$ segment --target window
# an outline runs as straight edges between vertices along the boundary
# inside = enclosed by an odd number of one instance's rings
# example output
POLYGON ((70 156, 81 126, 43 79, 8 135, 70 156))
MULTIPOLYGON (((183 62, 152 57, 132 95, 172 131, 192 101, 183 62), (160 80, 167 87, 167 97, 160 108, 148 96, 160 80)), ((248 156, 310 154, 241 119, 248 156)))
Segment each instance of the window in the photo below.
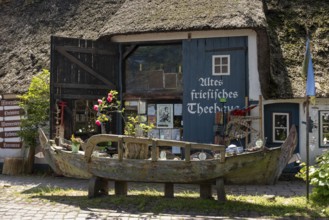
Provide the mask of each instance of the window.
POLYGON ((168 90, 172 93, 182 93, 182 48, 181 44, 167 44, 165 45, 141 45, 132 50, 128 47, 125 49, 127 54, 129 52, 131 53, 125 61, 125 92, 128 94, 142 94, 149 93, 153 94, 162 93, 168 94, 168 90))
POLYGON ((329 147, 329 111, 320 111, 320 135, 320 147, 329 147))
POLYGON ((230 56, 228 55, 215 55, 212 57, 212 61, 213 71, 212 70, 213 75, 230 75, 230 56))
POLYGON ((289 114, 287 113, 273 113, 272 121, 273 127, 272 131, 273 129, 272 139, 274 143, 283 143, 287 137, 290 125, 289 127, 289 114))

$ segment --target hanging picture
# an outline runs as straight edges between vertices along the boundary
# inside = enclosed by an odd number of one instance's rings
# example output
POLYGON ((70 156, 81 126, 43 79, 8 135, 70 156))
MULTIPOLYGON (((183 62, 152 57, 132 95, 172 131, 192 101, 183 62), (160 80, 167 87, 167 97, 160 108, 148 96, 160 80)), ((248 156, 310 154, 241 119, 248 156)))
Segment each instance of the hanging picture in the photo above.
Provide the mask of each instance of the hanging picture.
POLYGON ((173 128, 173 105, 171 104, 157 104, 157 127, 160 128, 173 128))
POLYGON ((156 112, 155 108, 155 104, 148 104, 147 110, 147 114, 153 116, 155 116, 156 112))

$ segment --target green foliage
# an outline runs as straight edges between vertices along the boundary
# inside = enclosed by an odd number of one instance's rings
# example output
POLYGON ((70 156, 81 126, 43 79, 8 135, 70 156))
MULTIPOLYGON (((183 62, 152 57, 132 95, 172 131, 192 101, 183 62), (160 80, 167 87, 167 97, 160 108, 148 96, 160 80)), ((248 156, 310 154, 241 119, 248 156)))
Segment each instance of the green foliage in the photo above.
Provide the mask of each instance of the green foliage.
POLYGON ((125 124, 124 134, 126 135, 133 136, 147 136, 148 132, 150 132, 154 127, 154 125, 152 124, 148 125, 144 123, 140 122, 142 121, 141 118, 142 116, 136 115, 138 116, 128 116, 128 120, 125 124))
POLYGON ((25 113, 25 117, 21 119, 21 131, 19 132, 19 136, 22 137, 27 147, 36 147, 36 139, 38 136, 38 129, 40 125, 44 125, 48 121, 49 117, 49 113, 50 85, 49 86, 50 78, 50 72, 44 68, 41 73, 33 77, 30 84, 28 91, 23 95, 19 96, 20 100, 19 106, 24 109, 25 113))
MULTIPOLYGON (((316 199, 317 200, 329 201, 329 151, 326 151, 326 152, 319 156, 316 160, 317 164, 314 166, 310 166, 309 169, 309 176, 310 184, 314 186, 314 188, 312 192, 312 198, 316 199)), ((305 180, 306 180, 306 174, 307 174, 305 165, 303 162, 303 166, 299 173, 298 172, 296 176, 305 180)))

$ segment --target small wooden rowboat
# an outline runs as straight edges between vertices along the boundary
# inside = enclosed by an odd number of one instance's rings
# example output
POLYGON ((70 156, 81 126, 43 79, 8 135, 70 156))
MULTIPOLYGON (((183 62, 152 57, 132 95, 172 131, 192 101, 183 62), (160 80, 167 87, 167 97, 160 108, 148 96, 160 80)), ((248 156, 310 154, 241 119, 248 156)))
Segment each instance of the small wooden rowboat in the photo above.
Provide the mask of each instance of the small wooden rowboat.
MULTIPOLYGON (((218 193, 225 194, 223 189, 224 183, 237 184, 275 184, 291 157, 297 144, 297 131, 293 125, 286 140, 280 147, 268 148, 252 152, 246 152, 239 154, 229 156, 225 155, 225 146, 221 146, 212 144, 203 144, 169 140, 164 140, 145 138, 138 138, 127 136, 107 134, 100 134, 90 137, 85 145, 85 151, 74 153, 63 150, 60 146, 55 146, 53 141, 49 141, 40 129, 40 141, 43 147, 46 159, 51 167, 57 172, 66 176, 80 178, 91 178, 89 189, 89 196, 92 197, 102 192, 107 192, 107 180, 115 181, 115 186, 116 194, 126 194, 126 182, 146 182, 165 183, 165 195, 170 197, 173 196, 173 183, 189 183, 200 184, 200 193, 202 197, 209 197, 211 193, 211 184, 216 183, 218 193), (132 142, 137 143, 141 143, 147 146, 151 146, 151 158, 147 159, 126 159, 124 156, 124 145, 132 142), (164 146, 178 146, 185 150, 185 159, 180 160, 168 159, 159 159, 160 148, 164 146), (98 143, 109 141, 117 143, 118 153, 117 157, 103 156, 97 156, 93 153, 98 143), (216 158, 201 160, 191 160, 191 149, 195 150, 217 152, 216 158)), ((218 195, 221 200, 224 200, 223 195, 218 195)))

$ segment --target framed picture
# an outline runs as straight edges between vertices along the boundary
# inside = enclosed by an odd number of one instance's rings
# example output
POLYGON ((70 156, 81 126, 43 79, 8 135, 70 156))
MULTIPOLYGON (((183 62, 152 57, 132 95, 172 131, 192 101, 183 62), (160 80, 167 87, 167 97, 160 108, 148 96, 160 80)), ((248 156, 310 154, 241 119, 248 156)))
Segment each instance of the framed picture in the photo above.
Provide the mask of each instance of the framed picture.
POLYGON ((171 104, 157 104, 157 127, 160 128, 173 128, 173 105, 171 104))
POLYGON ((171 134, 172 136, 171 131, 171 129, 160 129, 160 133, 159 136, 160 134, 160 139, 171 140, 171 134))

